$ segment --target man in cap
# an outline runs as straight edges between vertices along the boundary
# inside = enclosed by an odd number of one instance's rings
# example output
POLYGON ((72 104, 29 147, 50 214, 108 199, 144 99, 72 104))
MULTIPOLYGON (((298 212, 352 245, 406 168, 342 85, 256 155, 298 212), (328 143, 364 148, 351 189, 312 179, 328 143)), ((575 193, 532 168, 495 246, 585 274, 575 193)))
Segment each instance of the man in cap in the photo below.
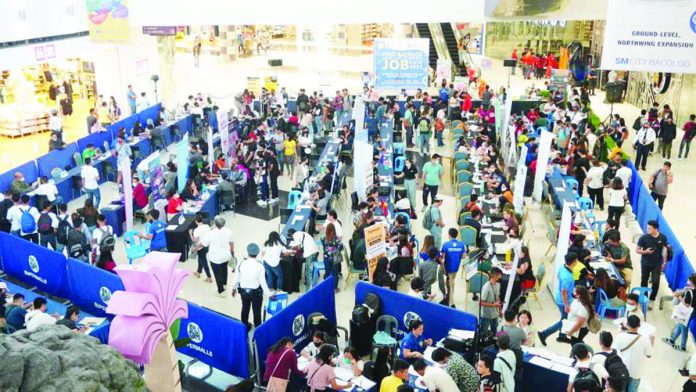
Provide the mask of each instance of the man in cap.
POLYGON ((242 301, 241 321, 249 328, 248 318, 250 307, 253 309, 253 316, 254 326, 257 327, 261 324, 261 311, 264 293, 269 295, 273 298, 265 279, 265 269, 257 257, 260 251, 259 247, 256 243, 252 243, 247 246, 248 258, 244 259, 239 265, 234 275, 232 285, 232 294, 233 298, 239 291, 242 301))

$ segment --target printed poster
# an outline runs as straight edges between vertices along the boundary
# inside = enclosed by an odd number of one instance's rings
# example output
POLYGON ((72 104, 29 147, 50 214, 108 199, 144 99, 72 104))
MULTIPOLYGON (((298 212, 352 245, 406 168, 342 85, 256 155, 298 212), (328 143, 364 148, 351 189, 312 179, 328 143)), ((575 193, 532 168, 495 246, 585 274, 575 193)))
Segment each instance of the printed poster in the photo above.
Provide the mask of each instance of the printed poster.
POLYGON ((130 38, 131 28, 129 21, 129 15, 128 0, 86 0, 86 7, 88 15, 88 27, 90 39, 93 43, 110 44, 129 44, 131 40, 130 38))
POLYGON ((420 88, 425 90, 428 86, 429 54, 429 40, 420 38, 398 39, 374 39, 374 63, 375 85, 376 89, 401 89, 414 90, 420 88))
POLYGON ((370 281, 372 281, 374 271, 380 257, 386 256, 386 240, 385 236, 384 225, 380 223, 376 223, 364 229, 365 235, 366 255, 369 277, 370 281))

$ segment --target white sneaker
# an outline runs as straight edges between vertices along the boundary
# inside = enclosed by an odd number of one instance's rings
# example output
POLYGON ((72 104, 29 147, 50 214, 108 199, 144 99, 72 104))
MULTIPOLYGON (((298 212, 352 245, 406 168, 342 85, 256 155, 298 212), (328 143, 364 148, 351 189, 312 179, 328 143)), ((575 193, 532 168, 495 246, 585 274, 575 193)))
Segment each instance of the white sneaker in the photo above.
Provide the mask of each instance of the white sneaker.
POLYGON ((280 201, 279 200, 278 198, 272 198, 274 199, 270 199, 268 203, 269 204, 276 204, 280 201))
POLYGON ((427 206, 423 206, 423 209, 422 207, 421 212, 425 212, 428 206, 426 205, 427 206))
POLYGON ((264 207, 268 205, 268 203, 266 201, 262 200, 257 200, 257 205, 264 207))
POLYGON ((226 293, 224 291, 220 293, 215 294, 219 297, 222 298, 226 298, 226 293))
POLYGON ((648 303, 648 310, 653 310, 654 302, 654 300, 650 300, 648 303))

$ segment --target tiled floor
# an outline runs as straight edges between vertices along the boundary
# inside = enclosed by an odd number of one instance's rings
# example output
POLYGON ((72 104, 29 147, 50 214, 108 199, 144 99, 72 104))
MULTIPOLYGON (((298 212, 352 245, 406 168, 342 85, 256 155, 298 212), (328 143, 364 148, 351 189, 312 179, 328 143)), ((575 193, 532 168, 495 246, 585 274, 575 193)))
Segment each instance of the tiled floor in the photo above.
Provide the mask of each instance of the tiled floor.
MULTIPOLYGON (((215 60, 203 58, 200 70, 194 71, 188 56, 177 58, 177 74, 187 74, 178 84, 179 98, 191 92, 202 91, 218 97, 220 102, 229 102, 234 94, 246 85, 245 75, 276 74, 280 84, 293 90, 302 87, 312 90, 336 91, 334 87, 347 87, 354 91, 360 87, 359 71, 371 69, 371 56, 347 57, 333 57, 328 64, 323 63, 322 67, 331 71, 331 86, 316 86, 321 54, 282 53, 286 67, 269 69, 265 64, 266 58, 250 58, 230 64, 220 64, 215 60)), ((684 380, 676 370, 687 354, 677 352, 658 340, 671 329, 671 305, 662 311, 656 309, 648 313, 648 321, 657 327, 658 335, 655 345, 655 357, 646 361, 640 391, 679 391, 684 380)), ((688 218, 695 208, 687 199, 696 182, 696 169, 686 161, 674 163, 675 180, 667 200, 666 215, 688 253, 695 253, 696 245, 688 218)), ((261 214, 256 207, 248 213, 223 213, 234 235, 237 249, 244 249, 249 242, 261 243, 265 240, 268 232, 279 229, 279 218, 261 214)), ((215 296, 214 284, 208 284, 191 276, 185 284, 181 293, 182 297, 192 302, 235 317, 239 315, 241 304, 238 298, 219 298, 215 296)), ((534 267, 548 259, 543 256, 549 244, 544 228, 544 217, 538 205, 530 205, 530 219, 535 230, 528 228, 525 241, 529 242, 534 267)), ((525 306, 533 313, 534 323, 541 330, 559 318, 551 296, 546 290, 538 302, 532 301, 525 306)), ((341 291, 336 297, 339 325, 347 326, 354 302, 353 283, 347 286, 343 280, 340 284, 341 291)), ((444 218, 447 226, 455 226, 457 214, 450 185, 444 187, 444 218)), ((506 71, 498 61, 493 61, 491 70, 484 70, 485 79, 495 87, 508 82, 506 71)), ((456 281, 455 302, 458 308, 475 311, 477 303, 464 298, 465 282, 459 276, 456 281)), ((512 76, 510 94, 516 95, 531 83, 542 85, 539 81, 524 81, 518 76, 512 76)), ((630 105, 616 104, 613 109, 626 117, 627 123, 631 123, 639 111, 630 105)), ((593 107, 602 119, 608 114, 610 106, 601 102, 602 96, 592 98, 593 107)), ((632 239, 639 229, 633 225, 622 227, 623 237, 632 249, 632 239)), ((350 222, 349 205, 336 205, 341 221, 350 222)), ((102 188, 105 201, 115 197, 115 184, 107 184, 102 188)), ((569 353, 569 346, 549 340, 549 347, 559 353, 569 353)), ((119 241, 115 256, 120 260, 125 260, 122 245, 119 241)), ((190 260, 181 264, 182 268, 195 269, 196 261, 190 260)), ((281 176, 280 189, 289 191, 289 181, 281 176)), ((417 222, 413 227, 420 239, 424 236, 423 230, 417 222)), ((653 156, 650 160, 650 169, 659 165, 659 159, 653 156)), ((596 335, 590 335, 586 340, 597 348, 596 335)), ((610 321, 605 321, 604 329, 616 332, 610 321)), ((350 224, 344 224, 345 237, 351 234, 350 224)), ((450 157, 449 148, 435 150, 450 157)), ((406 282, 400 282, 400 290, 406 290, 406 282)), ((637 282, 639 277, 637 270, 632 281, 637 282)), ((81 201, 70 203, 74 209, 81 201)), ((348 180, 349 192, 352 188, 352 181, 348 180)), ((667 293, 664 283, 661 294, 667 293)), ((632 260, 639 260, 634 252, 632 260)), ((603 213, 598 212, 599 218, 604 218, 603 213)), ((277 57, 277 52, 267 57, 277 57)), ((7 151, 3 141, 3 153, 7 151)))

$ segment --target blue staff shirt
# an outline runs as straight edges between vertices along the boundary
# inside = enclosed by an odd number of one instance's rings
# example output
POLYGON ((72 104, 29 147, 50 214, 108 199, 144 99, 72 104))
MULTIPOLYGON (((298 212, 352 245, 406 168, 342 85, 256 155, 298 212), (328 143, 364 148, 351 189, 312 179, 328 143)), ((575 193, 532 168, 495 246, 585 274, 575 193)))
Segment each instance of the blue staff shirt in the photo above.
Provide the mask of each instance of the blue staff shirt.
POLYGON ((451 239, 442 245, 442 250, 441 250, 445 257, 445 269, 447 273, 456 273, 459 269, 462 257, 466 250, 466 247, 464 243, 456 239, 451 239))
POLYGON ((443 87, 439 90, 439 94, 441 101, 442 101, 446 104, 449 98, 449 89, 445 87, 443 87))
POLYGON ((400 358, 404 360, 409 360, 404 357, 404 350, 408 349, 412 351, 416 351, 424 354, 425 349, 424 340, 425 340, 424 336, 416 337, 410 331, 404 338, 401 343, 400 358))
POLYGON ((166 224, 158 220, 154 220, 150 225, 148 233, 153 235, 151 242, 150 248, 153 250, 157 250, 166 249, 165 227, 166 229, 166 224))
POLYGON ((564 288, 567 292, 567 301, 569 305, 573 300, 572 296, 575 285, 575 280, 572 272, 565 265, 558 271, 558 281, 559 281, 555 298, 557 304, 563 306, 564 304, 562 296, 562 291, 564 288))

